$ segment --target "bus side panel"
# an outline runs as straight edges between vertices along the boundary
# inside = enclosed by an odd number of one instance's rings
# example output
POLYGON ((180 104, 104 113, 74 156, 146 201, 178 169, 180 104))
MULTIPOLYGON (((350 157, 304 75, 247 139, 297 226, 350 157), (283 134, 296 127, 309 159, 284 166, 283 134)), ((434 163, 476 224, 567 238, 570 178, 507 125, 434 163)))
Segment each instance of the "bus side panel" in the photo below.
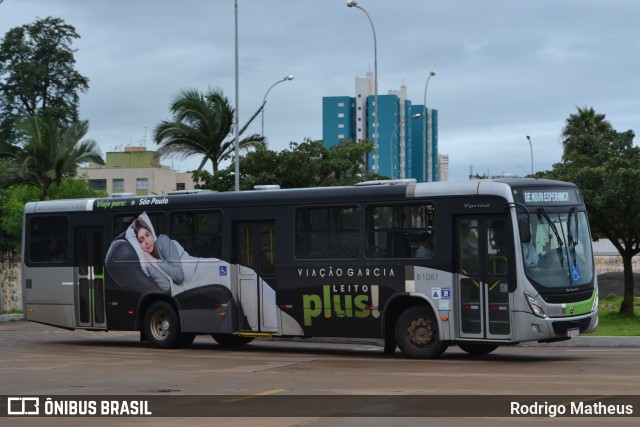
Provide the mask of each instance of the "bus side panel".
POLYGON ((301 325, 306 336, 380 338, 382 317, 381 308, 389 297, 394 293, 404 289, 404 266, 335 266, 328 266, 289 268, 278 268, 279 280, 277 299, 278 306, 286 307, 285 311, 301 325))
POLYGON ((33 321, 66 328, 75 329, 76 325, 75 319, 74 300, 73 267, 43 268, 33 268, 23 267, 23 286, 26 315, 26 319, 33 321))

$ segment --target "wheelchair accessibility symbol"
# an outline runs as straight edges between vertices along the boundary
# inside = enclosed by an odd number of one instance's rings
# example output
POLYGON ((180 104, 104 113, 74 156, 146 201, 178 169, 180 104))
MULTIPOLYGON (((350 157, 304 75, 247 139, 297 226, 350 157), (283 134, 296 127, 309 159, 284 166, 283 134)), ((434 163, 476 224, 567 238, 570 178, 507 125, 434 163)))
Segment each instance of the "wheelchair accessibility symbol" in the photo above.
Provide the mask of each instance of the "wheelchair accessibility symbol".
POLYGON ((581 278, 580 272, 577 264, 575 265, 571 265, 571 278, 573 282, 579 282, 581 278))
POLYGON ((219 272, 220 276, 227 276, 227 266, 219 266, 219 272))

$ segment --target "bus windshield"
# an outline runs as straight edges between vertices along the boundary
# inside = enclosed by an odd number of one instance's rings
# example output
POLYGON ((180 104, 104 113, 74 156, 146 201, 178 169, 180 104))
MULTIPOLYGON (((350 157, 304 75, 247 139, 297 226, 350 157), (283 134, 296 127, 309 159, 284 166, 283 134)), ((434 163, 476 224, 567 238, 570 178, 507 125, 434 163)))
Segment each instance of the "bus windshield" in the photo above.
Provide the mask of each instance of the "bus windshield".
POLYGON ((555 211, 549 212, 543 208, 539 208, 527 216, 521 213, 519 223, 530 225, 529 231, 521 225, 520 230, 525 271, 528 277, 536 284, 545 288, 557 289, 580 286, 590 284, 593 279, 593 257, 586 212, 578 212, 575 208, 562 212, 555 211))

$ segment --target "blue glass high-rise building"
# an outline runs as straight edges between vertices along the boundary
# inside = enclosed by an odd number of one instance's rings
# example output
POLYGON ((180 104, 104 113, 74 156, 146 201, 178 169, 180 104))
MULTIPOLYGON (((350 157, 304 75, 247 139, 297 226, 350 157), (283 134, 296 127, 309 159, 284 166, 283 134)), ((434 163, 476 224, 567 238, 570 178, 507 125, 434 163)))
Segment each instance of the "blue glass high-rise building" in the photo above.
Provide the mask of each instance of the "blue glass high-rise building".
POLYGON ((356 97, 340 96, 323 97, 323 140, 326 147, 337 144, 344 139, 350 139, 358 142, 364 140, 375 141, 375 132, 378 132, 378 147, 369 154, 367 164, 367 171, 392 178, 413 178, 421 182, 438 180, 437 110, 428 108, 426 118, 424 105, 414 105, 407 98, 407 91, 404 85, 397 91, 390 91, 385 95, 378 94, 378 130, 374 129, 375 123, 374 87, 372 73, 368 73, 366 78, 356 77, 356 97))

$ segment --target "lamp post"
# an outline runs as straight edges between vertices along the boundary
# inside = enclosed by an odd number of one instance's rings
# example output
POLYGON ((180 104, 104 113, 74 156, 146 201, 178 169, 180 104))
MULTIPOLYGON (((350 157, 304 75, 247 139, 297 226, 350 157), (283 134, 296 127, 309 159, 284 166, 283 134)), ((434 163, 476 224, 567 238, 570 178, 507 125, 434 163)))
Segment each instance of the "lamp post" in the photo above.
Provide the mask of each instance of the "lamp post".
POLYGON ((349 7, 354 7, 364 12, 368 19, 371 25, 373 33, 374 49, 374 121, 374 173, 379 173, 378 149, 379 149, 378 138, 379 131, 378 126, 378 83, 377 60, 377 44, 375 28, 373 23, 369 15, 365 9, 358 5, 355 0, 350 0, 345 4, 349 7))
POLYGON ((240 191, 240 179, 239 156, 239 63, 238 56, 239 58, 238 37, 238 2, 235 0, 234 5, 235 27, 235 101, 235 118, 234 122, 235 134, 235 190, 236 192, 240 191))
POLYGON ((530 146, 531 156, 531 176, 533 177, 534 172, 533 165, 533 153, 531 139, 529 135, 527 135, 526 138, 528 141, 530 146))
POLYGON ((436 75, 436 71, 431 70, 426 80, 425 88, 424 93, 424 116, 423 139, 423 178, 425 182, 429 182, 432 174, 431 157, 431 145, 427 143, 429 142, 427 136, 430 131, 428 128, 429 120, 428 120, 427 97, 427 90, 429 82, 432 77, 436 75))
POLYGON ((267 98, 268 95, 272 88, 278 84, 287 81, 293 80, 294 76, 290 74, 278 81, 271 85, 271 86, 267 91, 263 99, 261 110, 262 127, 261 128, 262 130, 261 135, 263 139, 264 137, 264 111, 267 98))
MULTIPOLYGON (((390 146, 390 162, 391 178, 394 179, 394 175, 395 165, 393 159, 393 142, 395 134, 402 125, 411 120, 416 119, 421 117, 421 113, 417 113, 401 121, 394 129, 392 133, 389 146, 390 146)), ((401 169, 399 164, 399 174, 398 178, 404 178, 401 173, 401 169)), ((400 140, 398 146, 398 154, 400 158, 400 140)))

